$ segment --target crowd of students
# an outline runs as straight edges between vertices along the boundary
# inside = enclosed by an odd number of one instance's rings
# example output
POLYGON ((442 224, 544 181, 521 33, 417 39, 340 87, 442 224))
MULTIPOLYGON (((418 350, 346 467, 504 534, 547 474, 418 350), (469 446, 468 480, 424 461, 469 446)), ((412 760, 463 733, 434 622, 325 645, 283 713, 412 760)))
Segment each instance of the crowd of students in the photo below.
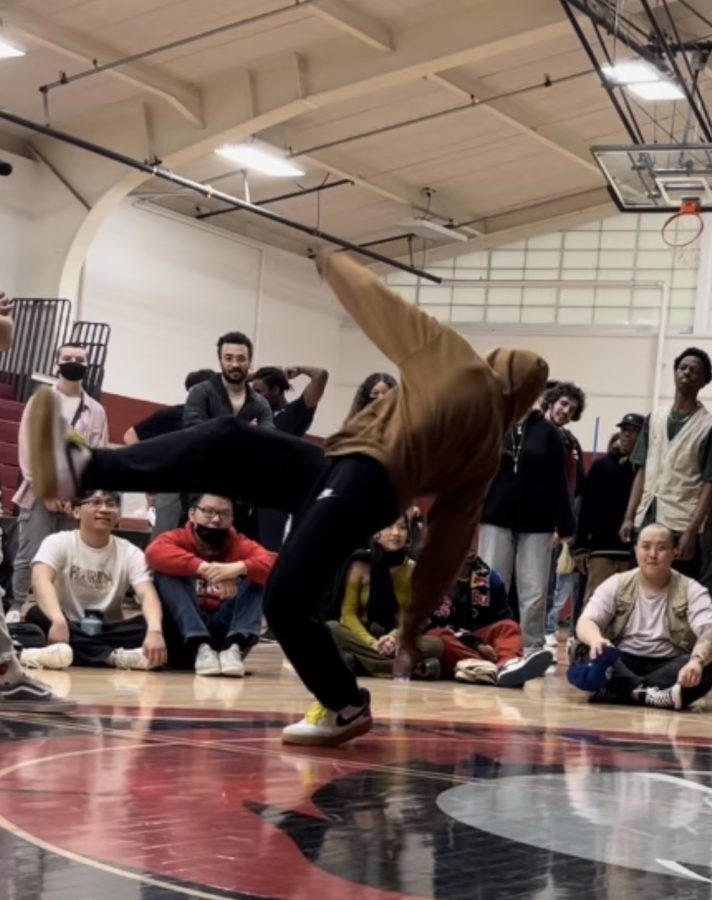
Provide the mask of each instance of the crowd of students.
MULTIPOLYGON (((82 390, 87 351, 71 344, 58 348, 55 389, 28 402, 20 428, 19 542, 8 621, 34 625, 43 638, 17 655, 0 629, 0 699, 17 707, 67 710, 67 706, 19 666, 103 665, 137 669, 192 668, 199 677, 243 677, 246 658, 264 632, 264 615, 320 707, 285 735, 294 742, 341 741, 371 727, 367 691, 359 693, 353 676, 394 677, 403 645, 411 653, 412 677, 518 688, 557 664, 559 620, 569 609, 571 683, 589 692, 591 699, 681 710, 712 687, 712 601, 707 590, 703 538, 712 500, 712 417, 697 397, 712 376, 708 354, 691 346, 674 361, 674 403, 650 414, 626 413, 606 453, 586 469, 582 447, 567 426, 585 413, 585 394, 574 382, 546 382, 546 366, 522 351, 497 351, 481 361, 462 338, 397 299, 374 279, 337 266, 329 277, 332 288, 362 327, 395 363, 405 388, 389 373, 372 373, 358 389, 342 430, 322 448, 304 438, 329 380, 325 369, 307 366, 253 368, 253 343, 240 331, 221 336, 217 344, 218 371, 202 370, 188 375, 186 401, 134 425, 125 435, 126 451, 108 451, 106 417, 101 405, 82 390), (121 490, 157 490, 155 532, 145 554, 113 533, 120 519, 121 490), (446 394, 463 395, 437 426, 457 430, 448 446, 410 442, 420 414, 427 433, 434 403, 446 394), (292 584, 293 606, 269 602, 285 579, 292 584), (289 401, 293 380, 309 379, 300 396, 289 401), (425 517, 412 504, 415 483, 420 485, 425 517), (60 431, 66 421, 74 433, 69 446, 60 431), (457 381, 458 364, 471 385, 457 381), (304 646, 322 651, 306 658, 304 646), (429 510, 429 485, 437 497, 429 510), (341 675, 327 685, 326 672, 341 675)), ((9 318, 9 305, 2 303, 0 322, 9 318)))

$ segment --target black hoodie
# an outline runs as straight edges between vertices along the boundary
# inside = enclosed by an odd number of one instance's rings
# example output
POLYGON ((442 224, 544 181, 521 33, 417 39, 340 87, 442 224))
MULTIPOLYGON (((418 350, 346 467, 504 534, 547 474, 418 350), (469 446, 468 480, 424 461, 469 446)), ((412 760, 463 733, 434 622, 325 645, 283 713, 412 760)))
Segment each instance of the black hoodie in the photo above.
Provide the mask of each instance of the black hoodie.
POLYGON ((546 419, 541 411, 533 410, 526 419, 522 427, 516 426, 505 436, 500 467, 487 496, 483 522, 519 533, 558 533, 561 538, 572 537, 574 529, 574 520, 570 493, 568 488, 565 449, 559 429, 546 419))

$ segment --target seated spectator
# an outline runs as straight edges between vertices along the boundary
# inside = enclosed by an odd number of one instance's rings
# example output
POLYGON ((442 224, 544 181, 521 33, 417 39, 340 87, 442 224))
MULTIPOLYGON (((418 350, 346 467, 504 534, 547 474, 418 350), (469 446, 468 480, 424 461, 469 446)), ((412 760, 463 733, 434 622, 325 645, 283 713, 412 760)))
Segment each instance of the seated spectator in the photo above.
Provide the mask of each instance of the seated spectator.
MULTIPOLYGON (((347 574, 340 622, 330 621, 329 626, 339 648, 358 673, 379 677, 392 677, 396 648, 399 614, 408 607, 411 597, 411 579, 415 563, 407 557, 409 533, 406 517, 402 516, 392 525, 376 534, 372 542, 371 553, 367 559, 353 561, 347 574)), ((423 658, 413 673, 414 677, 437 679, 441 673, 438 658, 442 655, 442 642, 436 637, 424 636, 419 639, 418 648, 423 658)))
POLYGON ((676 710, 684 709, 709 691, 712 683, 712 601, 708 592, 702 585, 672 569, 675 558, 674 536, 666 526, 651 524, 641 530, 636 547, 637 569, 611 576, 597 588, 578 621, 577 635, 590 649, 590 662, 569 669, 569 680, 578 687, 592 691, 591 700, 602 702, 622 702, 676 710))
POLYGON ((111 535, 118 523, 120 512, 120 495, 112 492, 95 491, 76 500, 73 505, 73 514, 79 523, 79 530, 59 532, 44 539, 33 561, 32 584, 36 604, 27 612, 26 621, 38 625, 45 633, 50 643, 70 644, 76 665, 95 666, 104 665, 130 669, 153 669, 166 663, 166 648, 162 632, 161 607, 142 551, 126 540, 111 535), (142 607, 142 614, 125 619, 123 607, 129 587, 133 589, 142 607))
POLYGON ((156 585, 166 616, 166 627, 177 631, 180 645, 170 659, 180 665, 194 665, 196 675, 241 677, 245 675, 244 658, 259 638, 262 614, 263 589, 276 558, 275 554, 238 533, 233 526, 233 507, 229 498, 208 494, 194 497, 190 505, 188 523, 182 528, 164 532, 147 547, 147 559, 155 574, 156 585))
POLYGON ((502 578, 477 555, 478 537, 476 532, 471 548, 450 594, 432 617, 428 636, 438 636, 443 643, 442 670, 444 675, 467 681, 473 681, 505 687, 521 687, 528 681, 544 674, 553 661, 553 653, 547 649, 541 649, 524 658, 522 631, 518 623, 514 621, 508 602, 506 589, 502 578), (487 664, 457 665, 465 660, 480 660, 487 664))
POLYGON ((285 368, 271 366, 258 369, 250 379, 251 388, 267 400, 273 411, 275 429, 300 437, 308 431, 313 421, 316 409, 324 393, 328 379, 328 373, 326 369, 304 366, 296 366, 285 368), (300 396, 291 402, 286 400, 286 393, 292 390, 291 382, 299 376, 309 377, 309 382, 300 396))
POLYGON ((347 417, 347 421, 371 404, 371 403, 385 395, 398 386, 398 382, 393 376, 386 373, 371 373, 361 384, 357 390, 347 417))

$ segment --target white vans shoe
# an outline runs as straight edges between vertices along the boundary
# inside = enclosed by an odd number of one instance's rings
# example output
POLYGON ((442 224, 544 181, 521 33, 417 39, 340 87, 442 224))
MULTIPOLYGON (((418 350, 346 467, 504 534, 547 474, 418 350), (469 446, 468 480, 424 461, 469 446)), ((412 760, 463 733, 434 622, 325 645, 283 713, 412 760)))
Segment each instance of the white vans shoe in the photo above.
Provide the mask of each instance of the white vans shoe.
POLYGON ((68 668, 73 663, 73 652, 71 646, 65 643, 57 643, 44 647, 22 649, 20 656, 20 663, 27 668, 41 669, 42 668, 59 670, 68 668))

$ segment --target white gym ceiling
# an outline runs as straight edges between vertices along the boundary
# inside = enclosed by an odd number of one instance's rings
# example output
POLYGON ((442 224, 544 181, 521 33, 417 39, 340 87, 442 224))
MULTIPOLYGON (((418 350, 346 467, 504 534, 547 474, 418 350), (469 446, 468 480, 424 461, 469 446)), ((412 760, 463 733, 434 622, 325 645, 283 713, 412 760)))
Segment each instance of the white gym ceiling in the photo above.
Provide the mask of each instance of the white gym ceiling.
MULTIPOLYGON (((25 0, 3 4, 1 36, 26 50, 24 58, 0 60, 0 107, 41 123, 47 118, 39 88, 68 75, 70 82, 47 90, 48 118, 54 127, 111 141, 112 127, 141 105, 148 158, 155 156, 185 175, 243 197, 244 185, 239 166, 215 155, 214 150, 234 133, 240 141, 251 136, 293 157, 306 174, 296 178, 248 177, 250 196, 256 202, 338 181, 347 183, 267 205, 273 211, 360 243, 390 238, 408 231, 398 221, 426 213, 442 224, 457 224, 467 243, 438 243, 434 258, 464 249, 505 242, 577 217, 595 218, 611 211, 606 188, 587 147, 595 143, 624 143, 628 138, 558 0, 232 0, 25 0), (72 82, 76 73, 166 44, 256 17, 218 33, 72 82), (466 107, 447 115, 434 115, 456 107, 466 107)), ((318 241, 242 211, 208 218, 210 223, 302 254, 318 241)), ((226 207, 153 178, 134 187, 137 202, 156 202, 189 217, 226 207)), ((685 2, 668 4, 680 31, 689 37, 705 35, 705 26, 685 2)), ((15 151, 33 140, 30 131, 0 123, 0 141, 15 151)), ((385 254, 407 256, 408 246, 405 240, 381 245, 385 254)), ((694 0, 695 10, 712 18, 712 0, 694 0)), ((418 253, 424 245, 418 237, 409 248, 418 253)), ((79 172, 61 172, 71 182, 79 172)))

